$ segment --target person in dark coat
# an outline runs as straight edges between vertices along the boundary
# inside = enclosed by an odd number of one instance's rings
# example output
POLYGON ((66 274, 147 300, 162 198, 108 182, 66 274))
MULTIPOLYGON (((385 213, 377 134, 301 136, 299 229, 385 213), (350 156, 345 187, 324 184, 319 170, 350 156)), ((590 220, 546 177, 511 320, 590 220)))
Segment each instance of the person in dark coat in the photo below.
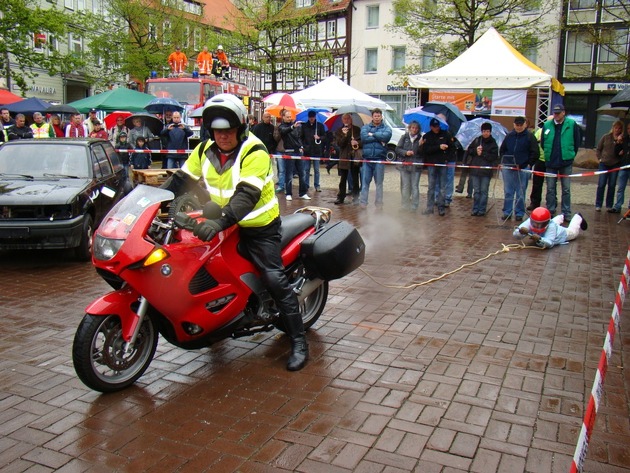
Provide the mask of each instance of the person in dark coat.
POLYGON ((340 205, 344 204, 347 193, 348 176, 351 175, 353 183, 352 192, 353 204, 358 206, 360 199, 359 173, 361 154, 361 142, 360 137, 361 129, 352 123, 352 115, 348 113, 342 116, 343 126, 335 132, 333 144, 338 151, 338 174, 340 178, 337 197, 335 204, 340 205), (355 163, 355 159, 359 161, 355 163))
POLYGON ((276 151, 277 145, 278 144, 274 137, 274 133, 275 127, 271 122, 272 117, 270 113, 266 112, 262 114, 262 121, 254 126, 251 130, 252 133, 261 140, 267 149, 268 153, 273 155, 276 151))
MULTIPOLYGON (((169 150, 188 150, 188 138, 193 135, 193 131, 181 121, 181 116, 180 112, 174 112, 172 118, 173 121, 162 130, 160 134, 161 136, 166 138, 166 148, 169 150)), ((171 169, 180 167, 187 158, 185 154, 170 153, 166 155, 167 161, 167 168, 171 169)))
POLYGON ((429 187, 427 197, 427 207, 423 214, 433 214, 435 204, 437 203, 439 216, 445 216, 445 194, 448 177, 446 164, 451 157, 453 140, 450 132, 440 129, 440 123, 436 118, 432 118, 429 123, 430 127, 430 131, 424 135, 421 141, 422 150, 421 153, 424 163, 433 165, 428 167, 429 183, 429 187), (437 200, 435 195, 436 187, 440 186, 437 200))
POLYGON ((525 204, 527 188, 531 173, 522 171, 530 171, 539 158, 539 148, 536 138, 526 127, 526 118, 517 116, 514 120, 514 128, 504 139, 499 150, 502 161, 502 175, 504 182, 504 195, 503 218, 507 221, 514 213, 516 221, 522 221, 525 213, 525 204))
POLYGON ((309 159, 303 162, 303 168, 304 178, 307 183, 310 183, 310 169, 313 168, 314 172, 314 185, 316 192, 321 192, 320 181, 320 171, 321 159, 324 155, 324 149, 326 146, 326 132, 323 124, 316 120, 317 113, 309 109, 307 122, 303 123, 301 127, 301 135, 305 156, 313 159, 309 159))
POLYGON ((473 187, 473 199, 472 216, 485 216, 487 209, 487 204, 490 182, 494 169, 482 169, 478 167, 496 167, 499 161, 498 146, 495 139, 491 136, 492 125, 486 122, 481 125, 481 130, 482 134, 471 143, 466 151, 467 159, 472 167, 469 172, 473 187))

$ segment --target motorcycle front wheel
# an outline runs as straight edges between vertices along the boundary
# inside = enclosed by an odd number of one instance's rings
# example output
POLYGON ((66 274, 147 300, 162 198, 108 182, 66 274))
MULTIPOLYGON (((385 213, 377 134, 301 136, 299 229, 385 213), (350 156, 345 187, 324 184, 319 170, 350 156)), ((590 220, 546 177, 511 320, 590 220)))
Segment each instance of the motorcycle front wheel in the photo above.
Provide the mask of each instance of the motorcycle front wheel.
POLYGON ((156 350, 159 335, 150 317, 145 317, 133 348, 125 354, 125 344, 122 334, 122 327, 119 317, 114 315, 106 316, 95 316, 86 314, 80 324, 74 338, 72 354, 75 371, 83 383, 92 389, 105 393, 121 390, 133 384, 146 370, 151 362, 156 350))

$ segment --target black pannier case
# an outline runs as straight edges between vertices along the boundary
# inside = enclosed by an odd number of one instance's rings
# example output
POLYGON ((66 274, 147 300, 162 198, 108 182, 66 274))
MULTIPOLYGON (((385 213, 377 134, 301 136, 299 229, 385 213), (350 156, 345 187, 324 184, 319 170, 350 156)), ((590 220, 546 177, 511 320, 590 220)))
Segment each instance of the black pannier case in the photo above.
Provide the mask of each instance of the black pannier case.
POLYGON ((341 278, 358 268, 364 262, 365 252, 365 244, 356 228, 347 222, 341 221, 321 228, 314 234, 304 240, 301 247, 301 255, 307 270, 317 277, 326 280, 332 280, 341 278))

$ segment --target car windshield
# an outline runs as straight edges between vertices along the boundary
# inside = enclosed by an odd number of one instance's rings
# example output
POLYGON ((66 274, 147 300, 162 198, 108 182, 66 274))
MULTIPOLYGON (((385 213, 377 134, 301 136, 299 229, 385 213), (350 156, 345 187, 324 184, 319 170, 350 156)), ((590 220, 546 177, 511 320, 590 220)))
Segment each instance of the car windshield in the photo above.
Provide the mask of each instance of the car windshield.
POLYGON ((166 97, 175 99, 181 104, 197 104, 200 100, 200 84, 197 82, 154 82, 147 84, 146 93, 160 97, 166 97))
POLYGON ((24 142, 14 145, 7 145, 0 147, 0 175, 19 175, 30 176, 34 178, 65 177, 72 177, 89 178, 88 160, 85 146, 68 145, 61 143, 41 143, 37 140, 32 142, 24 142))

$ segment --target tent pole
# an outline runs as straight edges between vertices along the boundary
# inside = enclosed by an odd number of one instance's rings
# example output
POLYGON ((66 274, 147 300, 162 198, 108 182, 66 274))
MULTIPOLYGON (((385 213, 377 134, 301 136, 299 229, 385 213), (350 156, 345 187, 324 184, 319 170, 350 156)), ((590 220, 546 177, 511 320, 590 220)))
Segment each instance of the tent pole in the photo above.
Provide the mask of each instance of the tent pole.
POLYGON ((536 114, 535 121, 536 127, 542 128, 546 120, 548 113, 550 109, 551 91, 551 87, 549 86, 544 88, 540 87, 536 87, 537 95, 536 114))

